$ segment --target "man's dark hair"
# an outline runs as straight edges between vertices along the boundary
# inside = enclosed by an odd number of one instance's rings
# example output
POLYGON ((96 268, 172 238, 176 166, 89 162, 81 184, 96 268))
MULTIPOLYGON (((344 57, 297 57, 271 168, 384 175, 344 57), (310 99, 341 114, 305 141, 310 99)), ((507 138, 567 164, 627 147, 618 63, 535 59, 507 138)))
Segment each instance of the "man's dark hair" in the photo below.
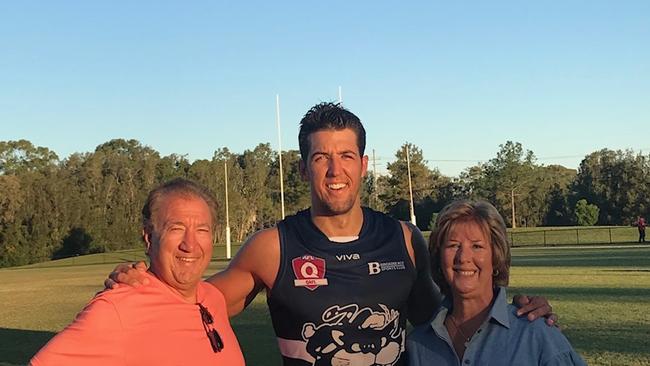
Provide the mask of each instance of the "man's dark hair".
POLYGON ((212 232, 216 231, 218 205, 212 193, 205 187, 188 179, 180 178, 176 178, 162 184, 154 189, 150 192, 142 210, 143 227, 148 231, 160 229, 154 221, 155 213, 158 209, 160 202, 165 196, 172 195, 180 195, 186 197, 198 198, 204 200, 209 207, 212 218, 212 232))
POLYGON ((325 102, 315 105, 307 112, 300 122, 299 141, 300 154, 303 161, 307 162, 309 157, 310 145, 309 135, 322 130, 342 130, 348 128, 353 130, 357 137, 357 145, 359 150, 360 156, 364 155, 366 143, 366 132, 359 118, 338 103, 325 102))

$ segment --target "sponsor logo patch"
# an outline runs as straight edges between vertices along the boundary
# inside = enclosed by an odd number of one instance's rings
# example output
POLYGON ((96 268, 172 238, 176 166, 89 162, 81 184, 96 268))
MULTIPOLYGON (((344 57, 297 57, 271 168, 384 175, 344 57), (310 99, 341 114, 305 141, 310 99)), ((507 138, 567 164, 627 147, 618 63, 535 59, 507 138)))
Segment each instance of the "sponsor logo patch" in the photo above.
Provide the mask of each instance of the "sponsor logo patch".
POLYGON ((299 287, 304 287, 312 291, 321 286, 328 285, 328 281, 325 277, 326 269, 326 263, 324 259, 307 255, 306 255, 292 259, 292 267, 296 278, 294 281, 294 286, 299 287))
POLYGON ((369 275, 375 275, 385 271, 404 270, 405 268, 404 261, 394 261, 392 262, 382 262, 384 263, 376 262, 368 262, 369 275))
POLYGON ((361 256, 357 253, 353 253, 351 254, 342 254, 334 256, 336 257, 338 261, 345 261, 360 260, 361 256))

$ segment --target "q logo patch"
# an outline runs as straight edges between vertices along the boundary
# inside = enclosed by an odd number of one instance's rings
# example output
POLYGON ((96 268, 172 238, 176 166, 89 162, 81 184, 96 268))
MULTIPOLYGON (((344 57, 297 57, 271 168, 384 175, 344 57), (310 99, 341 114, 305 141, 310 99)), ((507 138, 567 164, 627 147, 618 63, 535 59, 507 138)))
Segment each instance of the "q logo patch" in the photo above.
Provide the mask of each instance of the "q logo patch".
POLYGON ((324 259, 315 257, 308 255, 292 259, 292 267, 296 278, 294 281, 294 286, 299 287, 304 287, 312 291, 321 286, 328 285, 328 281, 325 277, 326 269, 326 263, 324 259))

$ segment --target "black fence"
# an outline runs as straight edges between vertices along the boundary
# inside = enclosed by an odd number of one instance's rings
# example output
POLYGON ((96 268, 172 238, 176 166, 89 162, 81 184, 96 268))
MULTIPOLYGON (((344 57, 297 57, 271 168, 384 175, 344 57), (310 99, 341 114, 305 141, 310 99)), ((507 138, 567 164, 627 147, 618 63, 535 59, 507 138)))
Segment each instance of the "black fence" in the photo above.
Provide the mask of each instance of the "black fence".
POLYGON ((520 228, 508 231, 509 238, 513 247, 536 246, 584 245, 595 244, 603 244, 630 243, 638 241, 638 230, 634 227, 608 226, 602 226, 598 227, 574 227, 560 228, 556 227, 550 228, 520 228))

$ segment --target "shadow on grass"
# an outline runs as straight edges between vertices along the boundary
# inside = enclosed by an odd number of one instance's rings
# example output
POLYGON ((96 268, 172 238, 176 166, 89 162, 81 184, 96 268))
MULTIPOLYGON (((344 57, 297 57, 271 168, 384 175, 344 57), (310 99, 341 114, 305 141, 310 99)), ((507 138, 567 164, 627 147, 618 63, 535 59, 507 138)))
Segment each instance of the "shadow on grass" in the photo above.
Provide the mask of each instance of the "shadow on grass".
POLYGON ((617 272, 636 273, 650 273, 650 269, 616 269, 614 270, 602 270, 602 272, 617 272))
POLYGON ((528 266, 532 267, 545 266, 586 267, 643 267, 650 268, 650 248, 580 248, 578 249, 573 248, 569 249, 539 249, 514 252, 512 259, 513 266, 528 266))
POLYGON ((39 331, 16 329, 0 328, 0 362, 18 365, 23 365, 27 364, 33 355, 53 337, 57 333, 45 331, 39 331))
POLYGON ((604 287, 591 288, 577 287, 558 288, 540 287, 511 287, 507 290, 509 295, 513 295, 521 293, 545 296, 550 299, 556 298, 560 298, 564 301, 576 302, 595 301, 610 301, 623 300, 631 302, 637 302, 648 303, 650 296, 650 288, 626 288, 604 287))
MULTIPOLYGON (((594 314, 589 321, 574 321, 562 331, 570 340, 574 347, 581 352, 588 352, 592 354, 597 354, 610 352, 629 356, 631 360, 645 359, 650 360, 650 350, 647 345, 650 338, 650 320, 643 322, 607 322, 608 314, 594 314)), ((648 304, 650 297, 650 288, 616 288, 612 287, 594 288, 586 288, 582 287, 570 288, 524 287, 513 287, 508 290, 510 296, 519 293, 544 296, 549 299, 560 298, 564 301, 577 303, 586 302, 602 302, 623 301, 627 303, 633 303, 648 304)))
POLYGON ((238 339, 248 365, 279 365, 282 363, 267 307, 264 300, 264 296, 257 296, 259 297, 240 314, 231 320, 232 326, 238 339))
POLYGON ((606 330, 591 323, 573 323, 570 329, 563 329, 563 333, 571 342, 573 346, 581 352, 588 352, 593 354, 609 352, 616 353, 629 356, 632 359, 642 359, 650 361, 650 351, 648 348, 647 343, 650 338, 650 324, 638 324, 634 326, 626 324, 610 327, 606 330))
POLYGON ((265 324, 243 325, 232 324, 240 345, 247 365, 280 365, 282 362, 277 346, 277 342, 270 323, 265 324))

